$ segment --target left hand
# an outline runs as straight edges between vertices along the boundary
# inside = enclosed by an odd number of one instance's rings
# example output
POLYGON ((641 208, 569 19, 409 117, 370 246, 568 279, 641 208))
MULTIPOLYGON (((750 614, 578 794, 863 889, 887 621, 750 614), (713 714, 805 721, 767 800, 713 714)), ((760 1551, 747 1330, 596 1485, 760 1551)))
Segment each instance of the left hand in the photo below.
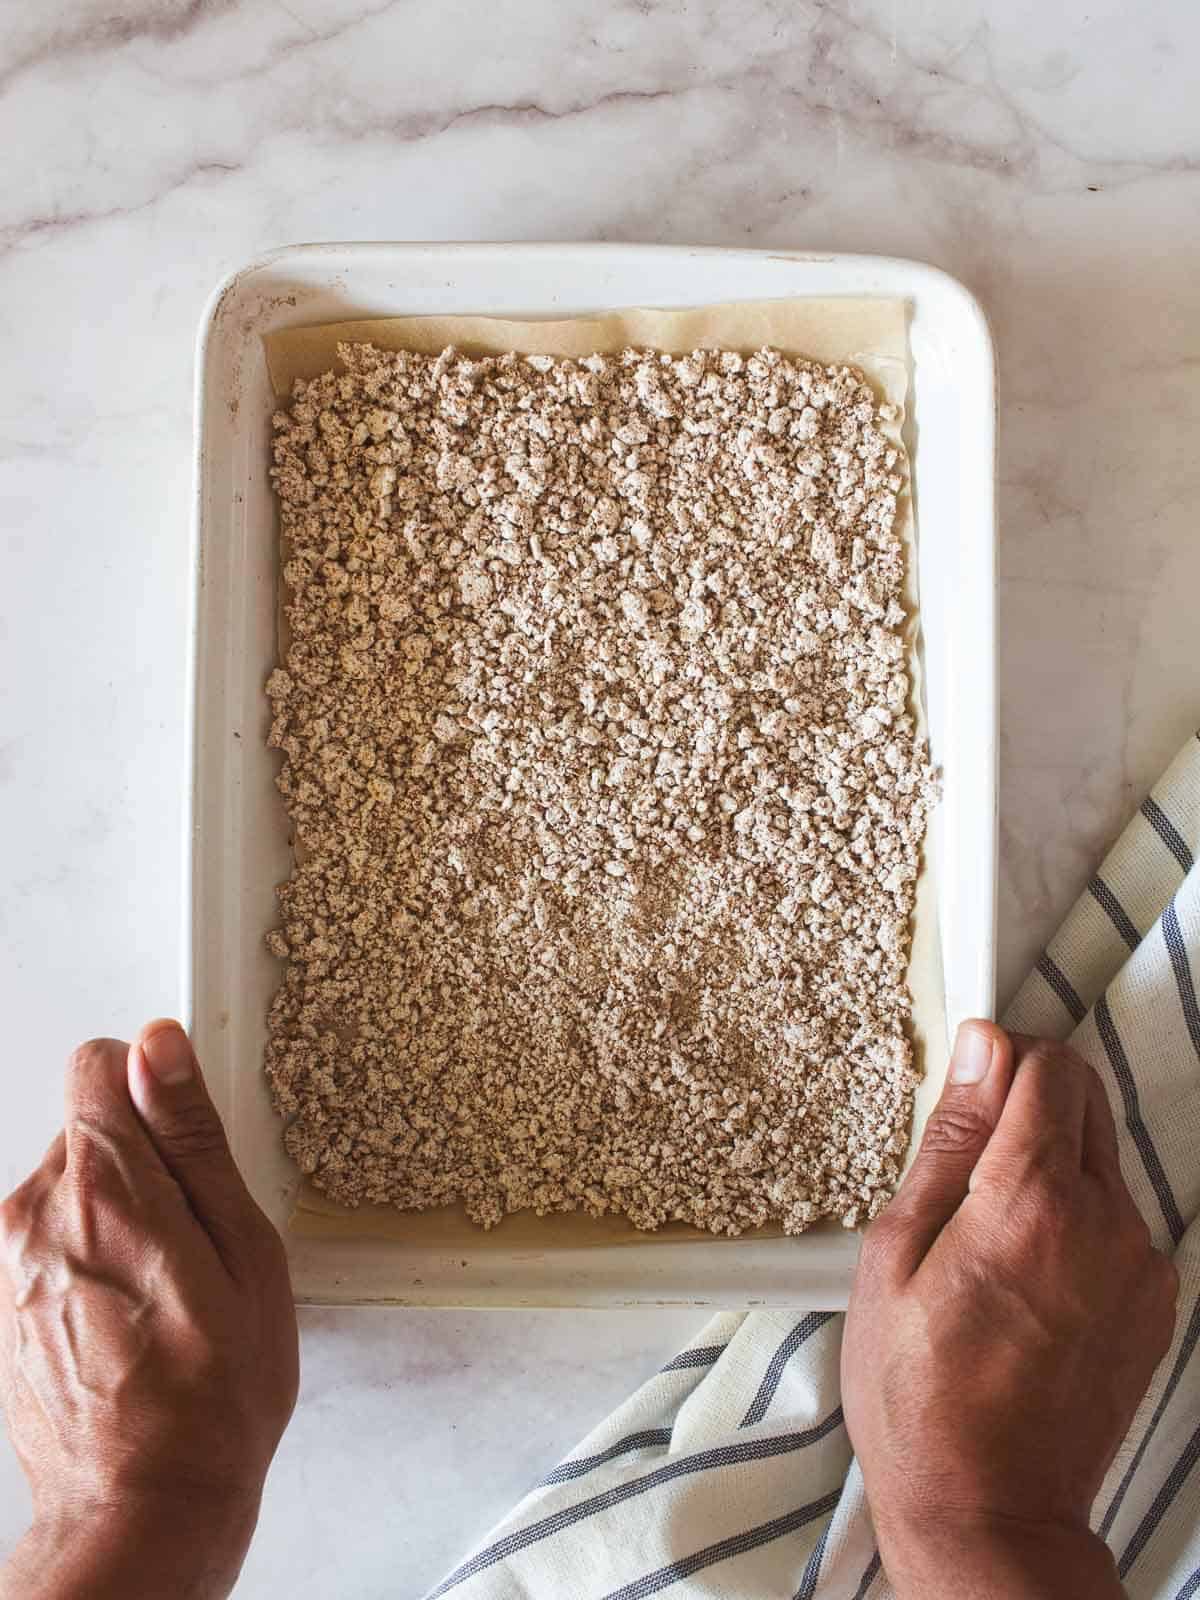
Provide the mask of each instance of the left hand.
POLYGON ((95 1040, 75 1051, 68 1068, 65 1127, 31 1177, 0 1208, 0 1388, 11 1436, 33 1490, 35 1525, 0 1576, 0 1598, 173 1596, 211 1600, 229 1593, 248 1546, 267 1469, 294 1404, 298 1378, 296 1323, 282 1243, 241 1180, 187 1037, 175 1022, 156 1022, 145 1027, 131 1046, 117 1040, 95 1040))

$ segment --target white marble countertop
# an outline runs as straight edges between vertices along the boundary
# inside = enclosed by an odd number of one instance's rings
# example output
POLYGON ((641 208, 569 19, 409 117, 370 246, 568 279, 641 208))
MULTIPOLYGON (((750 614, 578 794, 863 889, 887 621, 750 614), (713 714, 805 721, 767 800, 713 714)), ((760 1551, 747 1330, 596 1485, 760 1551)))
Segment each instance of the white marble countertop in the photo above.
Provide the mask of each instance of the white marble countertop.
MULTIPOLYGON (((876 251, 930 259, 966 280, 991 314, 1000 360, 1001 995, 1007 995, 1133 804, 1199 718, 1200 289, 1200 123, 1194 82, 1200 20, 1169 0, 1134 6, 943 0, 908 9, 890 0, 663 0, 497 0, 478 8, 432 0, 126 0, 48 0, 7 14, 0 49, 0 136, 11 153, 0 203, 0 818, 0 992, 7 1031, 0 1183, 7 1190, 37 1158, 59 1119, 60 1064, 72 1043, 177 1008, 192 345, 203 298, 224 270, 275 244, 309 239, 610 238, 876 251)), ((415 1596, 592 1422, 689 1335, 693 1314, 320 1312, 304 1314, 305 1381, 239 1595, 415 1596)), ((16 1538, 28 1506, 14 1460, 0 1454, 0 1548, 16 1538)))

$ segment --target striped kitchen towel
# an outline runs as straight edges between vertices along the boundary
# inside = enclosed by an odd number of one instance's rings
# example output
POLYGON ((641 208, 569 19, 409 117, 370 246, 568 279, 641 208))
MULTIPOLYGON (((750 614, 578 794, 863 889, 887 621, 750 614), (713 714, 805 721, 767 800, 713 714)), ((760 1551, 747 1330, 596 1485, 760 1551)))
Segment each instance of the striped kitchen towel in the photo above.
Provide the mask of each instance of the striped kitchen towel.
MULTIPOLYGON (((547 1476, 430 1596, 463 1600, 675 1600, 885 1600, 891 1593, 876 1550, 870 1516, 843 1422, 838 1383, 841 1315, 758 1312, 720 1315, 547 1476)), ((1102 1075, 1118 1125, 1124 1174, 1158 1245, 1172 1252, 1182 1279, 1176 1335, 1097 1500, 1093 1520, 1114 1551, 1130 1600, 1186 1600, 1200 1593, 1200 1147, 1200 848, 1200 741, 1192 739, 1142 806, 1031 973, 1005 1020, 1015 1030, 1069 1039, 1102 1075)))

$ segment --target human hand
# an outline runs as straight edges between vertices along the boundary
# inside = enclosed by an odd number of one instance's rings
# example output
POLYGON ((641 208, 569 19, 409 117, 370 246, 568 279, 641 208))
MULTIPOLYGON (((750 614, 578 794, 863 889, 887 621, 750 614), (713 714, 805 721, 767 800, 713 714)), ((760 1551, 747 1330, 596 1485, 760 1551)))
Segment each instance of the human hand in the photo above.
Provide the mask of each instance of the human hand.
POLYGON ((1172 1264, 1156 1250, 1119 1172, 1115 1130, 1103 1087, 1091 1067, 1064 1045, 1009 1036, 991 1023, 970 1022, 959 1031, 949 1078, 912 1167, 895 1199, 866 1233, 843 1342, 842 1385, 848 1429, 862 1469, 885 1569, 899 1600, 1122 1596, 1110 1554, 1087 1525, 1093 1500, 1172 1336, 1179 1279, 1172 1264))
POLYGON ((294 1405, 298 1376, 296 1323, 283 1246, 237 1171, 187 1037, 175 1022, 153 1022, 132 1043, 96 1040, 75 1051, 68 1068, 65 1126, 38 1169, 0 1206, 0 1388, 11 1436, 34 1493, 34 1525, 0 1576, 2 1600, 171 1596, 173 1600, 206 1600, 229 1593, 248 1547, 268 1466, 294 1405))

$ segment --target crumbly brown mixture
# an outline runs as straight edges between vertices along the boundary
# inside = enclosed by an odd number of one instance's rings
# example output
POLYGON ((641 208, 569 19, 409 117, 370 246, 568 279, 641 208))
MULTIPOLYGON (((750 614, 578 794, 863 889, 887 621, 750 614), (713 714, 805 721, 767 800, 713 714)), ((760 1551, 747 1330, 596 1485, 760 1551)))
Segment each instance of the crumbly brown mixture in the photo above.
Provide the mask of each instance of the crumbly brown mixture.
POLYGON ((795 1232, 828 1215, 852 1225, 881 1207, 895 1184, 907 1140, 915 1075, 907 1037, 907 925, 933 781, 907 709, 901 546, 892 527, 904 469, 862 376, 762 351, 587 358, 388 354, 363 344, 341 348, 347 372, 302 383, 275 422, 274 475, 282 509, 290 646, 268 685, 280 783, 301 849, 270 946, 288 964, 271 1012, 267 1068, 291 1153, 319 1187, 338 1200, 424 1208, 458 1199, 485 1226, 518 1208, 625 1212, 640 1228, 678 1219, 730 1234, 774 1218, 795 1232))

